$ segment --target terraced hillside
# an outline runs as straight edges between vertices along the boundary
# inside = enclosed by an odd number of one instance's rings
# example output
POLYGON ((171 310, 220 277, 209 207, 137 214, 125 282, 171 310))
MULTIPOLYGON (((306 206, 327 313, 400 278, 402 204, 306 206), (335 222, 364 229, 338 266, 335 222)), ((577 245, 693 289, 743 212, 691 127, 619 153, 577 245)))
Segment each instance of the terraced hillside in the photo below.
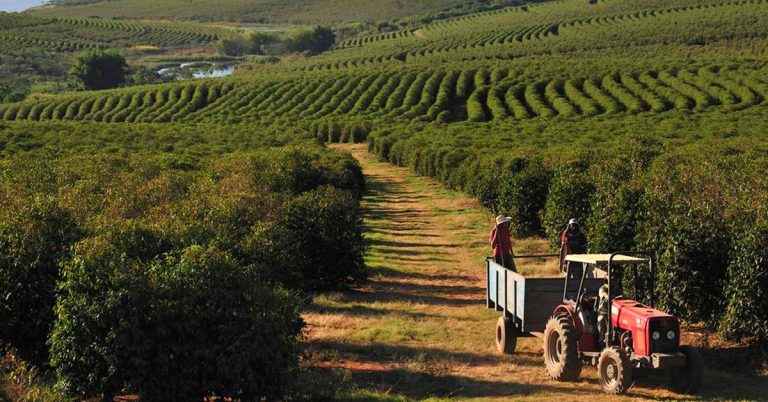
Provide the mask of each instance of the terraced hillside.
MULTIPOLYGON (((52 8, 40 8, 36 13, 48 15, 91 16, 130 18, 140 18, 185 19, 209 21, 214 20, 309 23, 348 22, 370 21, 399 18, 420 14, 428 14, 448 10, 466 10, 477 6, 478 2, 463 0, 384 0, 376 2, 376 7, 371 7, 371 2, 364 0, 287 0, 281 1, 259 0, 196 0, 191 5, 189 0, 113 0, 84 2, 77 0, 58 0, 53 3, 65 6, 52 8)), ((484 5, 504 4, 504 1, 488 1, 484 5)))
POLYGON ((234 31, 221 28, 214 28, 190 24, 126 21, 96 18, 45 18, 19 14, 0 13, 0 54, 21 54, 30 48, 44 49, 48 51, 65 52, 73 52, 89 48, 126 47, 137 45, 150 45, 162 48, 173 47, 189 47, 209 43, 221 38, 233 35, 234 31))
POLYGON ((349 68, 375 65, 384 61, 405 64, 430 64, 477 60, 511 60, 523 57, 574 54, 591 50, 642 47, 654 45, 702 45, 719 41, 753 40, 757 38, 765 38, 768 33, 768 20, 765 0, 739 0, 726 2, 720 1, 680 2, 688 5, 669 6, 676 2, 639 1, 630 9, 625 2, 604 2, 594 7, 568 7, 579 3, 571 2, 514 7, 436 22, 417 29, 350 39, 338 45, 342 50, 313 58, 297 67, 304 70, 349 68), (645 8, 655 4, 658 8, 645 8))
POLYGON ((709 110, 739 110, 761 104, 768 96, 768 81, 765 68, 746 66, 739 68, 706 65, 696 69, 691 69, 611 73, 595 78, 517 80, 506 68, 486 68, 455 70, 344 73, 332 76, 244 82, 224 81, 199 81, 181 85, 169 85, 75 94, 0 106, 0 116, 7 120, 88 120, 104 122, 170 122, 174 121, 231 123, 235 122, 312 121, 321 118, 359 118, 371 122, 386 120, 411 120, 451 122, 468 120, 477 121, 606 115, 624 113, 659 113, 675 109, 702 112, 709 110))
MULTIPOLYGON (((671 110, 687 110, 699 113, 709 110, 738 110, 761 104, 767 96, 764 61, 768 31, 768 0, 662 2, 647 0, 636 2, 608 1, 589 6, 570 1, 509 8, 439 21, 419 28, 350 39, 337 45, 337 50, 301 61, 261 69, 254 75, 225 80, 71 94, 0 106, 0 117, 9 120, 91 120, 107 122, 236 122, 300 120, 311 123, 319 118, 358 119, 371 123, 379 121, 432 121, 449 122, 609 115, 620 113, 660 113, 671 110)), ((96 19, 44 19, 30 17, 16 22, 18 30, 42 30, 45 25, 55 24, 76 30, 88 27, 109 33, 128 32, 130 40, 174 44, 211 40, 226 32, 190 30, 163 30, 165 26, 96 19)), ((99 36, 91 36, 91 42, 61 44, 51 41, 50 46, 96 46, 99 36)), ((32 34, 24 40, 35 40, 32 34)))

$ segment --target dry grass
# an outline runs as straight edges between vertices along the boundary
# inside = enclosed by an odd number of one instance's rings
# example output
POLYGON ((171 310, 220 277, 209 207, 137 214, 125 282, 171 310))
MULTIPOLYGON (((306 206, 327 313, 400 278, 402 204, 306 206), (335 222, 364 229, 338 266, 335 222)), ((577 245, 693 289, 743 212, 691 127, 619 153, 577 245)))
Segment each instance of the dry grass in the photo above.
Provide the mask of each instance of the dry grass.
MULTIPOLYGON (((308 342, 315 366, 347 369, 356 391, 347 394, 347 399, 356 401, 403 400, 581 400, 610 399, 600 392, 594 368, 585 368, 579 382, 560 383, 549 380, 543 366, 540 341, 536 338, 521 339, 515 356, 500 356, 494 348, 494 329, 498 314, 485 308, 483 257, 490 251, 485 241, 492 218, 473 200, 459 193, 445 190, 435 181, 414 175, 406 169, 379 162, 366 153, 364 145, 338 145, 361 160, 370 188, 364 200, 368 245, 366 261, 371 270, 371 280, 364 286, 348 292, 318 296, 313 307, 304 316, 308 324, 308 342)), ((763 376, 708 370, 703 397, 709 399, 760 399, 768 396, 768 380, 763 376)), ((653 376, 641 380, 622 400, 654 398, 690 398, 665 389, 663 378, 653 376)), ((554 262, 520 263, 521 271, 528 275, 549 276, 558 272, 554 262)), ((517 240, 514 245, 518 253, 547 252, 546 243, 540 239, 517 240)), ((712 357, 712 350, 705 350, 705 357, 712 357)))

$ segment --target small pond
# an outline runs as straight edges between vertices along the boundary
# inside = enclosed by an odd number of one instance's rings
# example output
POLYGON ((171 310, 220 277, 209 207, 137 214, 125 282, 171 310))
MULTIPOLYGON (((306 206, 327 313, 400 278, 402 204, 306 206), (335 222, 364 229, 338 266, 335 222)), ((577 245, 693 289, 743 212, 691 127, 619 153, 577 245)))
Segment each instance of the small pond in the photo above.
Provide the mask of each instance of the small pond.
POLYGON ((176 80, 207 78, 225 77, 233 74, 236 66, 235 64, 229 63, 198 62, 192 63, 182 63, 177 66, 166 67, 156 70, 158 74, 165 77, 175 77, 176 80))

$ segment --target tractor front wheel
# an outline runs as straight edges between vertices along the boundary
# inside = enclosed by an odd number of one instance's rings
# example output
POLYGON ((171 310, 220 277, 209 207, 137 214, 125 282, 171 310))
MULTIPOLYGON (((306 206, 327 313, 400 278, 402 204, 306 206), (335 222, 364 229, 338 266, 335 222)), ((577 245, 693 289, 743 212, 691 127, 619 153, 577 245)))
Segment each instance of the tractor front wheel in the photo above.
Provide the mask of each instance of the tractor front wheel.
POLYGON ((686 356, 686 361, 685 366, 671 370, 670 375, 670 381, 672 389, 677 392, 690 394, 696 392, 699 388, 701 384, 703 375, 703 361, 698 351, 695 347, 684 345, 679 348, 680 352, 686 356))
POLYGON ((496 345, 499 352, 505 354, 513 354, 515 350, 517 338, 514 326, 512 320, 509 318, 503 316, 497 321, 496 336, 496 345))
POLYGON ((561 314, 551 317, 548 321, 543 335, 544 344, 544 359, 547 371, 551 378, 558 381, 572 381, 578 379, 582 366, 582 362, 579 358, 577 348, 578 338, 572 321, 569 315, 565 314, 561 314))
POLYGON ((623 394, 631 387, 633 379, 633 368, 629 359, 625 352, 615 347, 608 347, 602 351, 599 357, 597 369, 600 384, 605 392, 610 394, 617 395, 623 394))

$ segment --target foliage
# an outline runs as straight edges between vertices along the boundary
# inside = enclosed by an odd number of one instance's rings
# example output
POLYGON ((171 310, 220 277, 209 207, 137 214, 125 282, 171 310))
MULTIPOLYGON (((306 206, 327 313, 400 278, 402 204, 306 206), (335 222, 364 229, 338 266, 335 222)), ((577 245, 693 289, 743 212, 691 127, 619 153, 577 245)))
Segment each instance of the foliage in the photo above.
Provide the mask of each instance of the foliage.
POLYGON ((320 53, 331 48, 335 42, 335 35, 330 28, 322 26, 316 26, 314 29, 301 31, 292 36, 288 43, 288 48, 293 51, 297 52, 306 51, 310 51, 314 53, 320 53))
POLYGON ((262 284, 252 268, 240 266, 225 253, 217 249, 192 246, 180 252, 156 256, 147 260, 98 239, 79 245, 77 255, 64 271, 65 278, 57 308, 57 319, 51 339, 52 361, 64 386, 70 393, 84 397, 134 392, 149 400, 187 400, 216 395, 249 399, 276 398, 286 392, 297 366, 297 338, 302 325, 297 310, 298 306, 288 293, 271 289, 262 284))
MULTIPOLYGON (((218 247, 246 266, 290 248, 279 242, 302 237, 278 224, 277 211, 299 199, 318 197, 329 183, 360 194, 356 170, 344 168, 346 161, 284 161, 300 154, 217 158, 221 155, 270 144, 270 134, 281 143, 292 137, 314 141, 369 141, 369 149, 385 160, 441 180, 446 186, 473 194, 484 207, 513 214, 519 234, 544 231, 553 242, 570 216, 582 219, 594 252, 631 248, 654 252, 658 263, 658 294, 664 307, 689 320, 704 320, 736 339, 756 323, 727 309, 739 305, 736 266, 747 268, 756 257, 740 240, 751 235, 749 224, 766 208, 764 178, 766 145, 768 84, 766 74, 768 2, 757 0, 685 0, 603 1, 586 7, 584 0, 566 0, 492 9, 464 16, 452 9, 438 15, 413 16, 398 31, 365 33, 342 40, 334 49, 308 58, 296 55, 239 77, 33 98, 0 107, 3 120, 23 120, 0 131, 3 155, 35 155, 39 152, 89 152, 106 147, 119 157, 135 151, 175 157, 154 160, 167 174, 172 189, 203 189, 201 198, 173 198, 157 207, 154 198, 133 196, 153 192, 139 185, 106 186, 122 198, 107 208, 120 218, 138 216, 146 222, 161 221, 174 251, 196 243, 218 247), (120 126, 54 123, 47 120, 127 121, 140 128, 138 134, 120 126), (204 219, 173 204, 179 200, 209 213, 204 219), (39 133, 34 124, 40 121, 62 134, 39 133), (169 210, 187 218, 186 223, 170 219, 169 210)), ((6 52, 20 43, 50 49, 78 49, 111 41, 55 40, 45 35, 36 17, 7 19, 6 52)), ((360 11, 354 2, 332 3, 311 19, 321 24, 360 11)), ((100 32, 105 25, 121 31, 123 21, 80 18, 55 23, 88 25, 88 32, 100 32)), ((144 0, 124 0, 102 4, 105 13, 122 13, 144 0)), ((85 216, 115 217, 92 209, 98 198, 80 208, 67 207, 81 222, 85 216)), ((259 268, 272 281, 287 281, 310 265, 301 265, 301 271, 289 272, 259 268)), ((224 15, 245 5, 234 1, 209 15, 224 15)), ((339 194, 327 207, 332 212, 348 195, 339 194)), ((40 174, 22 184, 43 182, 48 175, 40 174)), ((123 172, 137 184, 150 180, 123 172)), ((308 17, 295 9, 291 13, 297 21, 308 17)), ((214 33, 205 43, 230 36, 214 33)), ((212 18, 181 13, 178 18, 212 18)), ((743 268, 744 275, 756 276, 754 269, 743 268)), ((394 26, 380 21, 363 26, 394 26)), ((78 195, 95 193, 85 186, 78 195)), ((302 217, 308 209, 295 206, 302 217)), ((289 3, 274 8, 284 12, 289 3)), ((375 12, 388 9, 384 2, 375 12)))
POLYGON ((543 234, 543 228, 539 213, 544 207, 547 200, 547 194, 550 187, 551 174, 546 166, 539 160, 529 160, 518 158, 510 161, 509 165, 500 178, 499 185, 498 211, 512 218, 510 225, 513 235, 522 237, 533 236, 543 234))
POLYGON ((727 298, 723 317, 719 324, 720 333, 728 339, 736 339, 749 338, 764 341, 768 338, 768 297, 766 293, 768 289, 768 257, 762 243, 767 233, 766 220, 762 219, 737 235, 731 251, 732 257, 728 267, 726 289, 724 293, 727 298))
POLYGON ((112 88, 118 87, 126 81, 127 64, 125 59, 117 50, 111 49, 106 51, 94 50, 87 50, 77 55, 71 69, 71 75, 81 81, 87 89, 94 90, 112 88))
POLYGON ((288 205, 272 227, 249 242, 252 247, 264 249, 263 253, 271 254, 278 253, 283 255, 282 259, 290 262, 288 268, 272 266, 267 268, 269 276, 281 283, 298 284, 303 290, 321 290, 336 289, 366 278, 366 272, 362 257, 363 246, 362 231, 362 224, 355 200, 351 195, 342 193, 329 186, 306 193, 295 199, 288 205))
POLYGON ((217 49, 220 54, 231 56, 256 55, 264 55, 266 47, 277 41, 277 37, 273 34, 269 32, 249 32, 242 36, 235 36, 221 39, 215 44, 217 49))
POLYGON ((23 358, 36 363, 47 362, 47 348, 45 344, 48 331, 53 321, 53 307, 56 283, 59 279, 59 261, 67 257, 71 246, 80 235, 80 230, 69 213, 58 206, 54 200, 48 197, 43 197, 19 204, 5 204, 0 225, 0 305, 3 319, 0 325, 0 339, 13 346, 23 358))
POLYGON ((560 236, 570 218, 577 218, 583 227, 590 227, 590 207, 595 189, 593 182, 588 173, 588 163, 583 160, 576 160, 565 165, 560 166, 554 171, 547 196, 544 208, 541 212, 541 219, 550 243, 554 246, 560 245, 560 236))
POLYGON ((301 322, 298 316, 300 297, 283 288, 311 291, 339 286, 366 278, 362 257, 362 232, 358 202, 365 185, 359 165, 347 154, 323 151, 311 138, 252 132, 253 127, 231 126, 224 128, 142 124, 116 126, 75 123, 57 125, 20 123, 2 127, 4 156, 0 165, 0 200, 21 207, 3 210, 2 247, 8 263, 3 265, 4 285, 13 286, 22 279, 27 297, 13 295, 12 314, 39 315, 41 320, 22 322, 38 325, 32 329, 8 320, 1 339, 25 346, 21 339, 37 347, 50 336, 51 365, 56 368, 62 388, 76 398, 133 393, 151 400, 188 400, 214 395, 247 399, 275 399, 294 392, 301 322), (299 147, 267 148, 292 142, 303 144, 299 147), (67 151, 51 154, 50 149, 60 149, 57 140, 67 151), (68 246, 79 240, 72 256, 68 246))
POLYGON ((397 19, 416 15, 437 17, 446 10, 451 10, 455 8, 464 13, 475 8, 482 9, 487 5, 485 1, 479 4, 473 2, 468 6, 464 0, 437 0, 401 1, 387 0, 379 2, 376 7, 372 7, 370 2, 363 0, 301 1, 289 0, 276 3, 270 0, 233 0, 223 1, 204 0, 190 7, 187 0, 164 0, 160 2, 149 0, 55 0, 61 7, 35 10, 35 14, 49 15, 88 16, 97 15, 104 18, 139 19, 159 19, 170 20, 179 19, 203 21, 219 21, 293 23, 302 24, 357 23, 364 20, 376 21, 397 19), (99 3, 92 6, 88 3, 99 3))

